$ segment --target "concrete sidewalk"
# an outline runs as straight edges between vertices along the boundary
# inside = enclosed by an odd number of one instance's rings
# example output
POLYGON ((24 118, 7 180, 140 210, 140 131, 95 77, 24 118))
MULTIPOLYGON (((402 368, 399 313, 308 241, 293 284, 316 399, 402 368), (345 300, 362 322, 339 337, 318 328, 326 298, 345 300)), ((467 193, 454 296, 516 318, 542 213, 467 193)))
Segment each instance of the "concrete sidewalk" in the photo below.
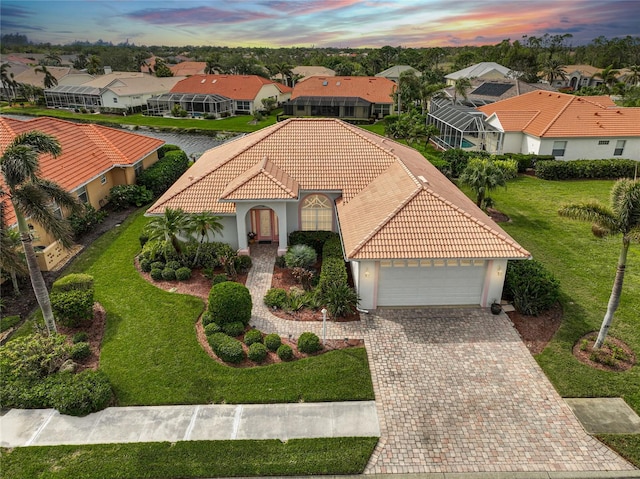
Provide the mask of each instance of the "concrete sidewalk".
POLYGON ((156 406, 152 407, 113 407, 82 417, 62 415, 54 409, 41 409, 35 410, 13 409, 5 412, 0 418, 0 447, 67 445, 169 441, 251 439, 280 439, 360 436, 365 437, 380 437, 380 430, 374 401, 354 401, 348 402, 279 404, 207 405, 156 406))

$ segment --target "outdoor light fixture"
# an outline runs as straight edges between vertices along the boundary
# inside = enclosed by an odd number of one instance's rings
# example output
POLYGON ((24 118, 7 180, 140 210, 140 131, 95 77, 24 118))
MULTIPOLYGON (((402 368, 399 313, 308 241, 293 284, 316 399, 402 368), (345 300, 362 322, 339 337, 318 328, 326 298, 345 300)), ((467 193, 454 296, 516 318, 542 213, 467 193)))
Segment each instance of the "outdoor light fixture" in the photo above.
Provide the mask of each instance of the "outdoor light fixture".
POLYGON ((502 267, 499 265, 497 268, 497 275, 498 277, 502 276, 502 267))
POLYGON ((370 274, 369 270, 370 269, 366 268, 364 274, 365 278, 369 278, 370 274))

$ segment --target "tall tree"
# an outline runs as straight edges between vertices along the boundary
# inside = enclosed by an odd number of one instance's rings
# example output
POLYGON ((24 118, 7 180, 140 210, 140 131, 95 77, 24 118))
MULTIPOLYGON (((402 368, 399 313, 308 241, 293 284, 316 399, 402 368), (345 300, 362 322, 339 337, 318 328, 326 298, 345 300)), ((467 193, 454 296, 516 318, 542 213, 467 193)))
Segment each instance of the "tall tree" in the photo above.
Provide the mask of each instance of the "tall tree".
POLYGON ((625 83, 632 86, 636 86, 640 85, 640 65, 633 65, 628 67, 629 71, 625 76, 625 83))
POLYGON ((467 92, 471 87, 471 81, 467 78, 461 78, 456 80, 454 88, 454 94, 453 103, 455 104, 457 101, 459 96, 463 97, 466 101, 467 97, 467 92))
POLYGON ((45 89, 52 88, 58 84, 58 81, 54 75, 48 70, 46 66, 42 65, 35 68, 35 73, 44 73, 44 85, 45 89))
POLYGON ((483 207, 489 192, 495 189, 499 186, 506 186, 506 180, 504 172, 491 158, 472 158, 465 169, 461 174, 459 178, 460 182, 469 186, 476 195, 476 206, 483 207))
POLYGON ((611 88, 618 82, 617 78, 619 71, 613 68, 613 65, 609 65, 609 66, 605 68, 600 72, 594 74, 591 78, 601 78, 605 87, 606 91, 611 91, 611 88))
POLYGON ((53 52, 49 52, 44 58, 44 64, 47 65, 54 66, 58 66, 62 64, 61 58, 57 53, 53 52))
POLYGON ((39 158, 41 154, 50 154, 56 157, 61 153, 60 143, 52 136, 35 130, 16 136, 5 149, 0 160, 0 169, 7 187, 7 193, 15 211, 22 244, 25 254, 30 277, 36 298, 42 310, 46 326, 50 334, 56 332, 56 326, 52 311, 47 288, 37 262, 27 218, 31 219, 67 247, 72 244, 72 231, 68 221, 57 216, 50 206, 54 202, 59 208, 79 213, 81 206, 76 197, 54 182, 40 177, 40 163, 39 158))
POLYGON ((182 255, 182 243, 178 237, 179 235, 190 232, 190 223, 189 218, 182 209, 176 209, 166 208, 163 216, 157 217, 150 221, 145 228, 145 230, 149 237, 149 241, 162 240, 166 242, 166 247, 171 248, 168 252, 165 248, 165 259, 169 259, 171 250, 175 251, 178 255, 182 255))
POLYGON ((622 235, 622 246, 618 258, 615 277, 607 308, 594 348, 598 349, 603 345, 615 313, 619 305, 626 267, 629 248, 632 242, 640 243, 640 180, 621 179, 616 182, 612 188, 610 196, 610 203, 608 207, 596 202, 572 204, 559 209, 560 216, 591 222, 593 234, 598 237, 617 235, 622 235))
POLYGON ((202 245, 207 237, 209 232, 221 234, 223 230, 223 226, 221 222, 222 218, 213 214, 213 213, 206 211, 205 212, 189 215, 188 223, 189 232, 198 235, 200 238, 193 264, 195 266, 197 263, 202 245))
POLYGON ((543 65, 543 77, 550 83, 548 84, 553 84, 554 80, 559 79, 565 80, 567 77, 565 70, 564 71, 565 66, 559 59, 555 58, 549 58, 543 65))

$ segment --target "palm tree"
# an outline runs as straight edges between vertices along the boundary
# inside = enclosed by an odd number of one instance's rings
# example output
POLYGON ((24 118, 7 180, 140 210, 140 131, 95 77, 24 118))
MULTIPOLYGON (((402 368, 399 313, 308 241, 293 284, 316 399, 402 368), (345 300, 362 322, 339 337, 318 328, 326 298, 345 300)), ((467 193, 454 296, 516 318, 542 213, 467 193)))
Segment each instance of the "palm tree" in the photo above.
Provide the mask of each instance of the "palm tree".
POLYGON ((640 180, 621 179, 616 182, 611 190, 609 207, 595 202, 574 204, 568 205, 560 209, 559 214, 569 218, 592 222, 592 231, 594 235, 601 237, 620 234, 622 238, 622 247, 618 259, 615 277, 605 316, 602 322, 598 337, 594 345, 595 350, 602 347, 615 313, 618 307, 623 284, 629 247, 632 241, 640 242, 640 180))
POLYGON ((625 77, 625 83, 629 84, 632 86, 637 86, 640 82, 640 65, 633 65, 628 67, 629 73, 625 77))
POLYGON ((426 135, 426 138, 425 145, 428 145, 431 138, 440 135, 440 131, 436 125, 434 124, 428 124, 425 129, 424 131, 426 135))
POLYGON ((425 115, 428 109, 429 103, 431 99, 442 96, 443 94, 442 90, 447 86, 442 83, 436 83, 434 84, 427 81, 422 81, 420 85, 420 91, 419 91, 422 110, 422 114, 425 115))
MULTIPOLYGON (((178 237, 182 233, 189 232, 190 228, 189 218, 182 209, 176 209, 166 208, 163 216, 155 218, 148 223, 145 229, 149 239, 149 241, 162 240, 166 241, 167 245, 180 255, 182 254, 182 244, 178 237)), ((168 253, 165 249, 165 259, 169 259, 168 253)))
POLYGON ((56 66, 61 64, 61 58, 57 53, 53 52, 49 52, 44 58, 44 63, 45 65, 49 65, 56 66))
POLYGON ((544 63, 542 71, 543 73, 543 77, 546 78, 549 84, 553 84, 554 80, 559 79, 565 80, 568 77, 564 69, 565 65, 559 60, 555 58, 550 58, 544 63))
POLYGON ((100 74, 102 70, 102 62, 99 56, 98 56, 94 54, 89 57, 87 63, 87 72, 90 74, 100 74))
POLYGON ((56 157, 61 153, 60 143, 52 136, 35 130, 16 136, 5 149, 0 160, 0 169, 7 187, 9 198, 14 208, 21 239, 34 292, 43 313, 46 326, 50 334, 57 331, 45 282, 38 266, 27 219, 29 216, 51 235, 56 238, 67 248, 72 242, 72 231, 67 221, 57 216, 50 206, 52 202, 72 212, 80 212, 80 205, 76 197, 55 183, 39 176, 39 154, 50 154, 56 157))
POLYGON ((42 65, 43 66, 36 67, 35 70, 36 73, 42 73, 45 75, 44 80, 44 87, 47 89, 52 88, 58 84, 58 80, 53 76, 46 66, 42 65))
MULTIPOLYGON (((18 230, 6 228, 4 213, 5 202, 0 202, 0 270, 8 271, 11 278, 15 297, 20 294, 17 276, 26 276, 28 272, 23 254, 20 253, 19 249, 21 242, 18 230)), ((0 198, 5 195, 0 189, 0 198)))
POLYGON ((206 60, 206 64, 204 72, 206 74, 214 74, 221 69, 220 65, 219 60, 216 55, 216 57, 208 57, 206 60))
POLYGON ((453 103, 455 104, 457 100, 458 95, 463 97, 466 101, 467 97, 467 90, 471 88, 471 81, 467 78, 461 78, 456 81, 454 89, 454 94, 453 103))
POLYGON ((221 222, 222 218, 214 215, 210 212, 206 211, 201 213, 193 214, 189 216, 189 231, 200 236, 200 239, 193 263, 194 267, 197 263, 201 248, 201 246, 210 231, 214 233, 222 233, 223 229, 223 226, 221 222))
POLYGON ((506 179, 503 170, 499 167, 489 158, 472 158, 465 169, 461 174, 459 178, 460 182, 469 186, 476 195, 476 205, 481 208, 486 200, 488 193, 500 186, 506 186, 506 179))
POLYGON ((606 90, 609 92, 613 85, 618 82, 617 77, 620 71, 613 69, 613 65, 610 65, 601 71, 601 72, 593 74, 592 79, 597 77, 602 79, 606 90))

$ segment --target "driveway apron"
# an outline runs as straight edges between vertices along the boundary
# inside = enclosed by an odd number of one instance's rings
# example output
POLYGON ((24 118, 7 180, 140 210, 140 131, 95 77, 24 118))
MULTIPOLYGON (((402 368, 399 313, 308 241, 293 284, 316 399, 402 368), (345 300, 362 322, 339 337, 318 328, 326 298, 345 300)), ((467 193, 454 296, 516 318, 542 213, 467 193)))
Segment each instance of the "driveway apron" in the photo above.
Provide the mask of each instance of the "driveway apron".
POLYGON ((418 310, 396 309, 378 310, 364 316, 364 334, 372 374, 381 429, 381 439, 366 469, 366 473, 434 473, 558 471, 607 471, 630 470, 635 468, 585 432, 571 411, 554 389, 519 337, 506 315, 493 315, 487 310, 479 308, 425 309, 418 310))

